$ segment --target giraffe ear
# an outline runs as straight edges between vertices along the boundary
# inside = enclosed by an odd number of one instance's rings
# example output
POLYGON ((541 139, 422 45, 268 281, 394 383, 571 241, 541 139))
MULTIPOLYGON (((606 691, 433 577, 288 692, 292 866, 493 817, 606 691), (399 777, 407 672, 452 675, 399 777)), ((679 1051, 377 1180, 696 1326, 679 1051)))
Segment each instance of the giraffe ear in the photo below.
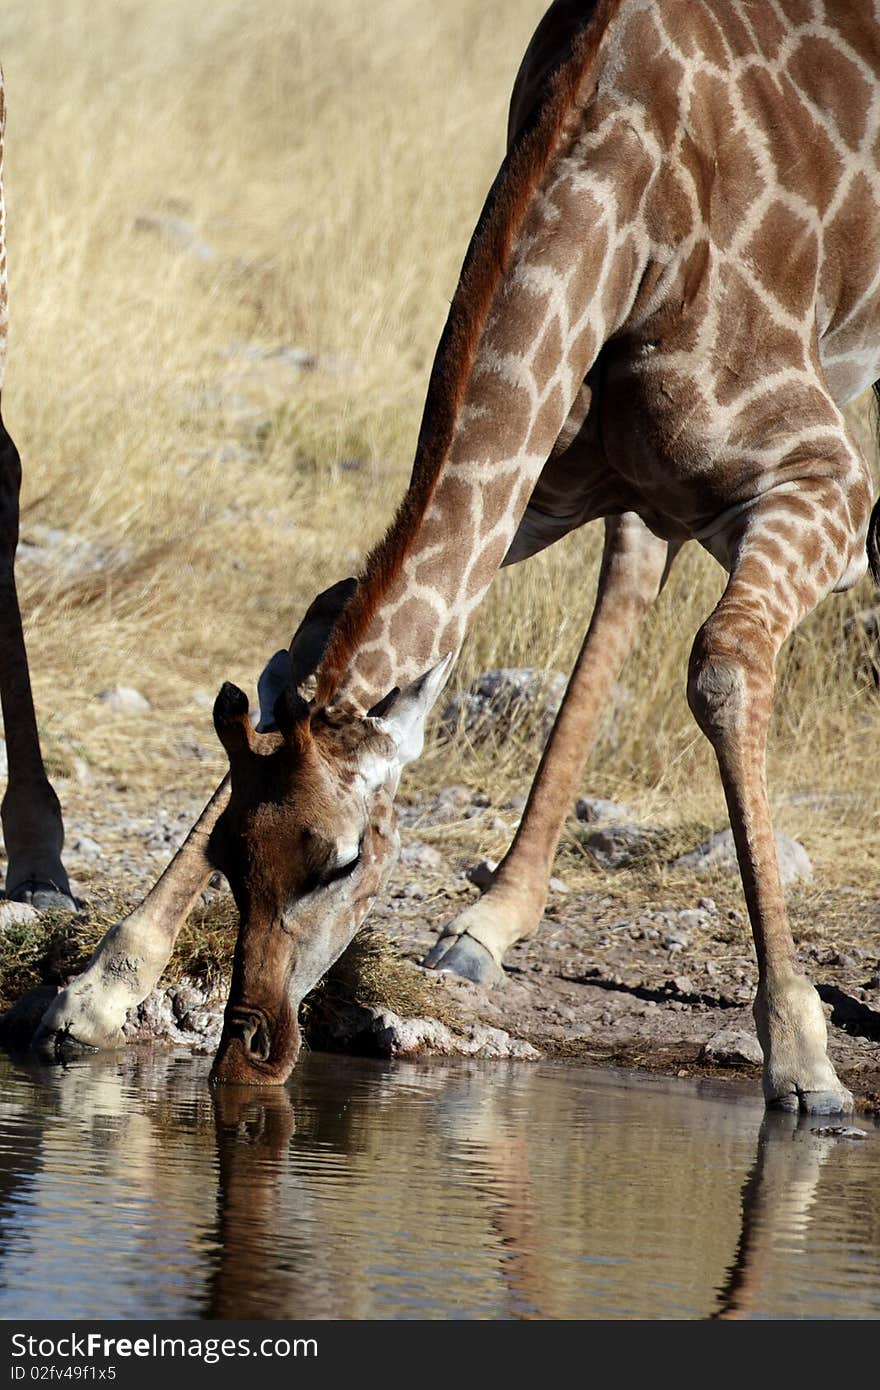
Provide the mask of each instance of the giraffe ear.
POLYGON ((320 594, 313 600, 292 639, 289 650, 290 666, 290 680, 294 689, 298 690, 304 681, 317 670, 326 649, 334 624, 356 590, 357 580, 352 577, 338 582, 320 594))
POLYGON ((369 712, 378 728, 392 737, 396 746, 395 767, 398 771, 419 756, 423 748, 425 721, 445 682, 455 655, 450 652, 433 667, 406 687, 391 692, 369 712))
POLYGON ((274 731, 278 726, 274 713, 279 697, 285 689, 290 688, 299 695, 303 683, 315 672, 324 654, 334 623, 355 591, 358 582, 350 577, 335 584, 317 596, 310 605, 292 639, 289 650, 279 650, 269 659, 258 680, 258 691, 260 716, 257 728, 259 732, 274 731))

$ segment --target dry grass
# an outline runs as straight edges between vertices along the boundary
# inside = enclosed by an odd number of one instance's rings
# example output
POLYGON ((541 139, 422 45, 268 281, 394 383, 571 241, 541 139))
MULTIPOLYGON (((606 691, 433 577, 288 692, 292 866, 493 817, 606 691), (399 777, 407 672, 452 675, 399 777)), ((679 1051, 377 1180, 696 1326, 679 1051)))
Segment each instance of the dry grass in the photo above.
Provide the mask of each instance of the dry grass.
MULTIPOLYGON (((230 678, 252 690, 264 657, 285 641, 313 593, 352 568, 383 527, 408 475, 430 363, 472 224, 501 155, 509 84, 544 0, 469 0, 437 7, 410 0, 244 4, 244 0, 69 0, 41 24, 26 0, 7 0, 0 21, 8 106, 7 166, 12 332, 3 410, 26 464, 24 534, 39 539, 39 526, 63 527, 97 547, 105 563, 87 574, 22 564, 21 585, 43 735, 60 774, 76 755, 92 765, 94 786, 60 785, 69 819, 88 807, 104 785, 125 783, 140 801, 206 794, 223 768, 199 694, 230 678), (116 681, 140 687, 154 705, 148 717, 107 716, 93 695, 116 681), (210 257, 136 222, 155 213, 185 219, 210 257), (319 356, 314 371, 234 348, 298 346, 319 356), (182 762, 176 749, 184 729, 195 730, 210 752, 201 762, 182 762)), ((880 704, 841 636, 846 615, 870 601, 866 584, 812 616, 784 655, 770 757, 780 827, 805 839, 824 883, 870 883, 880 827, 876 770, 880 704), (847 793, 827 815, 787 800, 801 789, 847 793)), ((622 679, 629 699, 585 778, 585 788, 628 800, 649 820, 718 824, 725 818, 711 755, 688 714, 683 694, 687 648, 722 585, 718 567, 697 551, 682 559, 622 679)), ((468 638, 457 680, 494 665, 570 666, 588 619, 601 537, 591 528, 496 582, 468 638)), ((501 798, 527 788, 537 749, 527 738, 494 746, 429 749, 409 785, 468 781, 501 798)), ((870 429, 864 402, 855 413, 865 437, 870 429)))

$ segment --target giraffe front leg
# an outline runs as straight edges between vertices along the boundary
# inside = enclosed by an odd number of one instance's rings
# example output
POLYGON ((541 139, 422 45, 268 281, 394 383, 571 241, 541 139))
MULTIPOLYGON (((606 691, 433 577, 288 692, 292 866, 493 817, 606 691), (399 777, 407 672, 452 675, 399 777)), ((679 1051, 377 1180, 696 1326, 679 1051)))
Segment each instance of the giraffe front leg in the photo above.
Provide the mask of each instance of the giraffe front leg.
MULTIPOLYGON (((816 478, 803 482, 796 493, 771 493, 755 507, 732 548, 735 557, 728 585, 718 606, 698 634, 691 657, 687 697, 696 720, 714 746, 727 801, 756 948, 760 981, 753 1011, 764 1056, 763 1086, 767 1106, 817 1113, 849 1111, 853 1097, 839 1081, 827 1054, 827 1025, 817 993, 800 969, 787 917, 771 822, 766 782, 766 741, 773 697, 775 660, 781 645, 797 623, 827 593, 858 578, 869 504, 865 473, 834 459, 840 483, 816 478)), ((853 450, 846 444, 847 461, 852 465, 853 450)))
POLYGON ((595 609, 564 698, 533 783, 523 817, 512 844, 488 891, 447 925, 423 964, 488 985, 500 978, 505 952, 517 941, 533 936, 539 927, 546 903, 547 887, 561 830, 588 752, 595 742, 609 692, 631 647, 641 618, 659 593, 675 552, 650 532, 633 512, 606 521, 606 538, 595 609))
POLYGON ((212 868, 207 855, 209 837, 229 797, 228 778, 221 783, 172 861, 139 906, 106 933, 85 970, 56 996, 42 1020, 35 1042, 41 1051, 59 1053, 73 1045, 102 1049, 123 1044, 122 1029, 129 1011, 144 1000, 157 983, 168 962, 183 923, 210 878, 212 868))

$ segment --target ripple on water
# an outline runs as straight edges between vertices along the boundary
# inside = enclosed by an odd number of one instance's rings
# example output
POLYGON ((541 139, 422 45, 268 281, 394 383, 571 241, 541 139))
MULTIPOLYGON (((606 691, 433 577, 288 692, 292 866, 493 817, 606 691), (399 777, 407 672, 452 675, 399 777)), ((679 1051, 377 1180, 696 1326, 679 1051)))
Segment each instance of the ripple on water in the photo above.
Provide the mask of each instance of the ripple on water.
POLYGON ((759 1099, 734 1087, 666 1082, 555 1064, 515 1065, 466 1061, 395 1064, 311 1055, 303 1058, 289 1090, 208 1089, 206 1058, 133 1049, 119 1056, 86 1058, 63 1070, 0 1059, 0 1314, 4 1317, 445 1317, 450 1318, 880 1316, 880 1132, 858 1145, 821 1137, 786 1117, 763 1118, 759 1099))

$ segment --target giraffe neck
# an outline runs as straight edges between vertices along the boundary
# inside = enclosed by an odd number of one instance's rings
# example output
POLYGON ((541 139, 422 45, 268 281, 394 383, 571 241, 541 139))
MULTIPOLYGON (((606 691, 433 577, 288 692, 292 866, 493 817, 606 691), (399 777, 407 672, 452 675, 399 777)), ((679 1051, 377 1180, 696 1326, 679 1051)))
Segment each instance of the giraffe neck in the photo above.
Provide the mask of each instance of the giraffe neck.
POLYGON ((603 64, 614 47, 614 20, 621 0, 605 0, 575 42, 535 120, 513 148, 493 186, 469 249, 433 368, 410 486, 388 533, 369 558, 357 592, 336 627, 317 676, 317 697, 366 709, 390 689, 410 681, 449 652, 458 652, 469 620, 505 556, 538 477, 601 345, 630 315, 646 263, 648 243, 639 212, 645 190, 656 174, 660 156, 637 111, 627 110, 601 82, 603 64))

